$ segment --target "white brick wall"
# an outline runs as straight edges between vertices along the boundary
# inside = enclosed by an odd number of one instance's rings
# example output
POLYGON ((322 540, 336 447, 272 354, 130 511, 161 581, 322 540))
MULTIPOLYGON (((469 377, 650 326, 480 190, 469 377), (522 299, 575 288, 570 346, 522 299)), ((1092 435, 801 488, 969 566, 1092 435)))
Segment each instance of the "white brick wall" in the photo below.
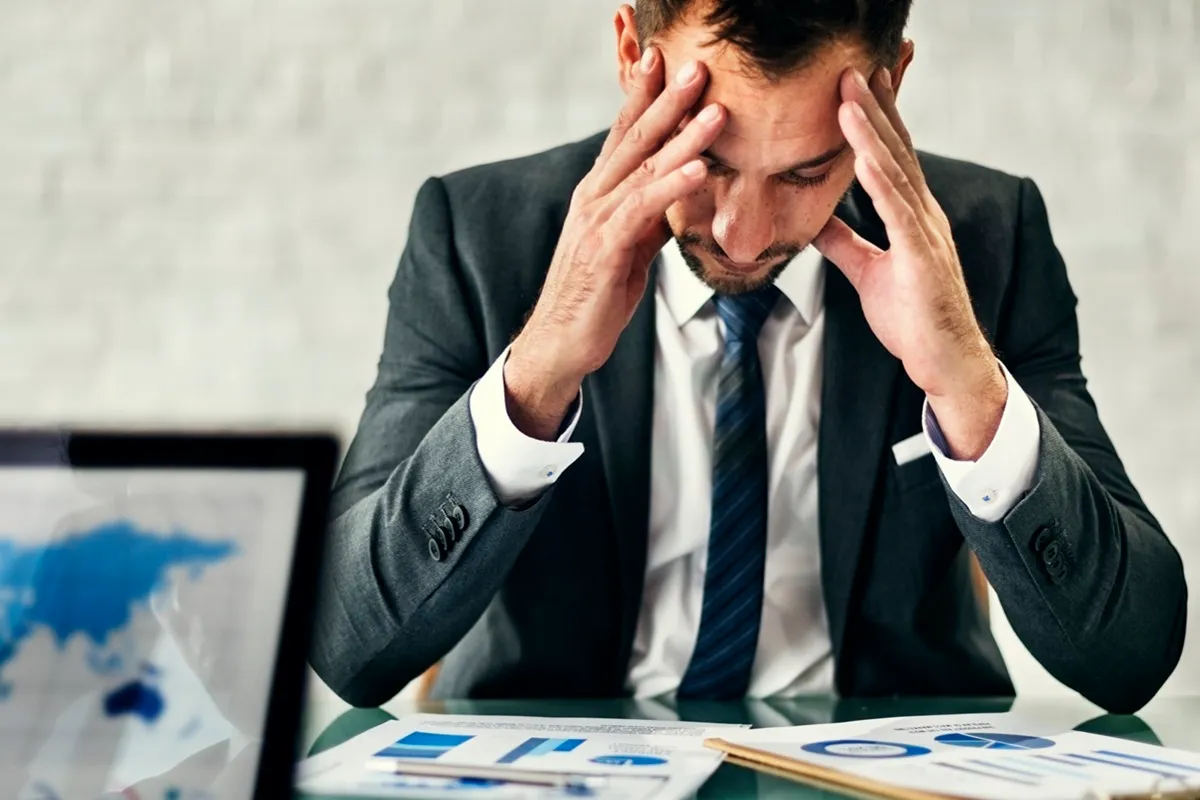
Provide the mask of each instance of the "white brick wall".
MULTIPOLYGON (((605 125, 618 106, 611 26, 615 0, 407 0, 399 3, 376 0, 0 0, 0 422, 138 424, 325 424, 351 435, 375 366, 385 312, 385 289, 402 245, 413 194, 424 176, 581 137, 605 125)), ((900 100, 920 146, 1032 176, 1040 183, 1080 298, 1086 368, 1106 423, 1139 487, 1200 578, 1200 422, 1192 395, 1200 384, 1200 277, 1193 260, 1200 240, 1200 4, 1195 0, 972 0, 917 0, 913 29, 918 56, 900 100)), ((1000 621, 999 635, 1022 691, 1055 688, 1000 621)), ((1167 691, 1200 692, 1199 645, 1190 648, 1167 691)))

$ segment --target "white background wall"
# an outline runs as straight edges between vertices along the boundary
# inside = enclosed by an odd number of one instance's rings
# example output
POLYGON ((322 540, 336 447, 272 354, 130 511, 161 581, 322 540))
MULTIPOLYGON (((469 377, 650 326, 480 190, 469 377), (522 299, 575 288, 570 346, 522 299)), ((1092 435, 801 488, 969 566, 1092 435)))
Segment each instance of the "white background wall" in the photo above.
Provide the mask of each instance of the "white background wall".
MULTIPOLYGON (((385 290, 403 243, 413 194, 425 176, 578 139, 606 125, 619 105, 610 21, 616 0, 187 0, 0 0, 0 422, 26 423, 330 425, 350 437, 374 371, 385 313, 385 290)), ((1036 178, 1080 297, 1085 367, 1105 422, 1141 491, 1187 559, 1193 586, 1200 586, 1200 423, 1194 394, 1200 386, 1200 275, 1193 256, 1200 248, 1200 7, 1196 0, 917 0, 911 32, 918 54, 900 101, 919 146, 1036 178)), ((1064 692, 1025 652, 1001 619, 998 634, 1021 693, 1064 692)), ((1165 693, 1200 692, 1200 644, 1193 639, 1165 693)), ((318 686, 316 715, 327 719, 339 706, 318 686)))

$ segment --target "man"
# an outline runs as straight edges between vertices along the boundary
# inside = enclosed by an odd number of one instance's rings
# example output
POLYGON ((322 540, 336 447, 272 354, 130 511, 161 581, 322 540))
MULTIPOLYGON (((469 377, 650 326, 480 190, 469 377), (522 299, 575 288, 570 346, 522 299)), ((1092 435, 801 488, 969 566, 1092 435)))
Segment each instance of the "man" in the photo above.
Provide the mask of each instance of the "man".
POLYGON ((1080 368, 1074 297, 1033 182, 914 151, 894 101, 914 51, 902 36, 910 4, 904 0, 643 0, 616 13, 619 75, 628 100, 611 132, 549 152, 431 180, 420 190, 395 282, 379 374, 334 492, 332 539, 313 665, 336 692, 355 705, 379 704, 440 659, 438 696, 658 696, 705 699, 829 692, 851 695, 1008 695, 1012 687, 972 588, 969 555, 973 552, 1025 645, 1057 678, 1110 711, 1132 712, 1152 697, 1176 665, 1184 635, 1186 591, 1179 557, 1133 488, 1097 417, 1080 368))

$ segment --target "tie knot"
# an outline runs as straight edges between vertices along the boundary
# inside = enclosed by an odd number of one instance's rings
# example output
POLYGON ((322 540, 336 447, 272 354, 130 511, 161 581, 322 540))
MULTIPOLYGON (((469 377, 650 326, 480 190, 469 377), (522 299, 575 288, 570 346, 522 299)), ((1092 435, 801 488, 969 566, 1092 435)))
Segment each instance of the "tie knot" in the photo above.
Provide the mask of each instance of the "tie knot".
POLYGON ((775 285, 769 284, 761 288, 750 292, 733 295, 719 295, 715 297, 716 310, 726 327, 726 341, 755 342, 763 325, 777 302, 780 292, 775 285))

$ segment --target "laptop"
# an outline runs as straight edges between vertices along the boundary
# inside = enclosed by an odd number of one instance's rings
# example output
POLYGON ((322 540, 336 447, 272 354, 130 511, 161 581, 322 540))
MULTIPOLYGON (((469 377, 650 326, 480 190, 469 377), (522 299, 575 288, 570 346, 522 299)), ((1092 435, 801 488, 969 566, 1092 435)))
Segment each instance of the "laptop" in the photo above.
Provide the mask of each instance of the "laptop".
POLYGON ((118 798, 125 800, 245 800, 289 796, 303 705, 305 673, 330 487, 339 449, 333 437, 280 435, 179 435, 0 432, 0 798, 55 800, 118 798))

